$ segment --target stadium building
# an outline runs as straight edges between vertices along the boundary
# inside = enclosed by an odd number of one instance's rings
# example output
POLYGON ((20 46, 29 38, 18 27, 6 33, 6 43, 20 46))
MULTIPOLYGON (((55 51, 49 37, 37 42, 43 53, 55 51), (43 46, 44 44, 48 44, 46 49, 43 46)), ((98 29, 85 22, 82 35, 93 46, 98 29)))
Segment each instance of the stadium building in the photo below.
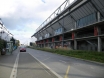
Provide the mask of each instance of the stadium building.
POLYGON ((74 2, 70 4, 69 4, 68 0, 67 0, 57 9, 41 24, 33 35, 32 38, 34 35, 37 39, 36 44, 40 47, 61 48, 60 47, 62 48, 78 50, 88 50, 99 51, 104 51, 104 0, 74 0, 74 2))

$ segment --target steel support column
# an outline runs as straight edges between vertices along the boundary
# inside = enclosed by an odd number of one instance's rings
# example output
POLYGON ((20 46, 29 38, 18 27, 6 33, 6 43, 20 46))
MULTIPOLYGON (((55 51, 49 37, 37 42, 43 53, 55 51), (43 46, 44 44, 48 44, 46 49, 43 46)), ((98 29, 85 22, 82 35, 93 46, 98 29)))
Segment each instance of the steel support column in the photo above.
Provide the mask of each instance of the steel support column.
POLYGON ((75 29, 77 29, 77 23, 75 21, 75 29))
POLYGON ((100 21, 101 16, 100 18, 100 12, 97 12, 97 17, 99 23, 100 21))
POLYGON ((77 50, 77 41, 78 40, 74 39, 74 50, 77 50))
POLYGON ((53 46, 54 50, 55 49, 55 45, 56 46, 54 41, 53 46))
POLYGON ((76 33, 74 32, 73 36, 74 34, 74 39, 73 37, 74 41, 74 50, 77 50, 77 42, 76 37, 76 33))
POLYGON ((64 47, 64 43, 62 39, 61 45, 62 43, 62 47, 64 47))
POLYGON ((64 39, 62 34, 59 38, 59 41, 61 41, 60 44, 61 42, 61 47, 63 47, 63 39, 64 39))
POLYGON ((98 52, 101 52, 102 51, 102 47, 101 43, 102 43, 101 37, 98 37, 98 52))
POLYGON ((44 43, 44 49, 45 47, 45 41, 44 43))
POLYGON ((99 27, 97 27, 98 34, 98 52, 101 52, 102 50, 102 41, 100 36, 99 38, 99 36, 101 33, 101 28, 99 27))

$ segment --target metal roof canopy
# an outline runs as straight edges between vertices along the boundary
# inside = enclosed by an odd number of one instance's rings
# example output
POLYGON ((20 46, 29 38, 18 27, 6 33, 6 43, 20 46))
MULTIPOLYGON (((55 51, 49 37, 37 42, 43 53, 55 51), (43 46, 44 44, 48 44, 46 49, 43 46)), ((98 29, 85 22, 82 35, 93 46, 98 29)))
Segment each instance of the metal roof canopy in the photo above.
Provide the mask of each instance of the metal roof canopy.
MULTIPOLYGON (((71 9, 69 10, 70 16, 73 17, 75 20, 77 20, 84 17, 85 16, 89 15, 90 14, 94 12, 96 12, 99 11, 101 13, 102 17, 104 17, 104 4, 101 4, 104 3, 104 0, 85 0, 85 1, 88 1, 79 6, 79 7, 76 7, 74 10, 72 10, 73 9, 72 7, 76 4, 80 3, 82 0, 78 0, 78 2, 77 1, 75 3, 73 3, 74 4, 68 7, 67 9, 63 11, 61 14, 58 15, 58 17, 60 16, 66 12, 67 12, 68 9, 71 9), (97 7, 94 6, 96 5, 97 7), (83 6, 82 8, 81 6, 83 6), (80 7, 81 7, 81 8, 80 7), (70 10, 71 10, 71 11, 70 10)), ((47 27, 47 25, 49 25, 50 23, 51 22, 54 21, 57 17, 50 21, 48 24, 41 29, 46 29, 44 27, 47 27)), ((78 5, 75 5, 78 6, 78 5)), ((36 33, 34 34, 35 35, 36 33)), ((57 22, 57 21, 56 21, 57 22)), ((38 32, 37 32, 38 33, 38 32)))
MULTIPOLYGON (((53 23, 57 22, 57 20, 56 18, 58 18, 63 14, 65 14, 68 10, 69 13, 71 13, 79 7, 83 5, 81 5, 82 3, 84 6, 83 1, 79 6, 78 4, 78 3, 82 1, 83 0, 78 0, 76 1, 71 5, 68 7, 63 11, 62 12, 62 13, 61 13, 55 18, 52 20, 46 25, 42 28, 41 27, 40 31, 36 32, 38 33, 39 32, 46 27, 46 28, 50 26, 48 25, 53 22, 55 19, 56 21, 53 23), (78 5, 78 6, 71 11, 69 12, 69 9, 71 9, 76 5, 78 5)), ((84 0, 85 3, 87 0, 84 0)), ((35 32, 34 36, 36 34, 35 32)), ((67 15, 63 16, 64 17, 67 15)), ((72 19, 72 16, 71 17, 72 19)))
MULTIPOLYGON (((54 13, 56 15, 55 18, 48 22, 47 25, 44 26, 45 27, 46 26, 55 19, 57 18, 57 16, 62 16, 60 15, 64 13, 62 12, 66 12, 64 11, 69 8, 70 6, 70 8, 73 7, 81 1, 83 0, 75 0, 72 4, 68 5, 67 9, 66 6, 68 4, 67 0, 57 9, 45 20, 37 29, 39 29, 41 25, 41 28, 43 28, 42 24, 43 25, 45 22, 46 21, 49 19, 50 19, 50 18, 54 13), (64 4, 64 10, 61 11, 61 8, 64 4), (59 12, 60 9, 61 12, 59 12), (59 14, 59 13, 60 13, 61 14, 59 14), (57 15, 57 14, 58 14, 58 15, 57 15)), ((37 31, 35 34, 38 33, 37 31)), ((40 29, 40 30, 41 30, 41 29, 40 29)))

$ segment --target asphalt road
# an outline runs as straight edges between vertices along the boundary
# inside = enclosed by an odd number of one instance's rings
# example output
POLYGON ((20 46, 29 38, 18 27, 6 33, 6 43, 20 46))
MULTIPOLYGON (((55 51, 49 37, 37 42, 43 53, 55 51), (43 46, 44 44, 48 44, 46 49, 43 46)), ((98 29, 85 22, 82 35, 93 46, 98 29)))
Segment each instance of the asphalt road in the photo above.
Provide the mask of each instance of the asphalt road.
POLYGON ((0 78, 104 78, 104 64, 96 63, 91 62, 78 59, 73 58, 51 53, 43 51, 36 50, 27 48, 27 52, 21 52, 20 54, 19 49, 15 50, 12 55, 8 55, 0 56, 0 78))
POLYGON ((14 51, 12 55, 8 55, 0 56, 0 78, 58 78, 58 76, 56 75, 46 67, 40 62, 37 60, 27 52, 19 52, 19 49, 15 50, 17 51, 14 51))
POLYGON ((96 63, 91 62, 78 59, 70 57, 68 57, 60 55, 47 52, 43 51, 36 50, 30 49, 28 47, 27 52, 29 53, 40 61, 46 65, 51 69, 61 76, 63 78, 104 78, 104 64, 96 63))

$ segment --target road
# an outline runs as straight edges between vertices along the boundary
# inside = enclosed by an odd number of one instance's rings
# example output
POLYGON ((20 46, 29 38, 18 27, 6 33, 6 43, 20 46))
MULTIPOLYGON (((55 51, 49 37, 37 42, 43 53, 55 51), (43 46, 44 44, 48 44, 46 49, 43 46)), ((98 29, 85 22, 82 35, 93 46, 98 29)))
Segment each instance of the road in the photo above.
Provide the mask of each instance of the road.
POLYGON ((47 52, 43 51, 36 50, 27 48, 27 52, 21 53, 20 53, 18 48, 16 51, 14 51, 12 55, 10 55, 0 56, 0 78, 104 78, 104 64, 96 63, 83 60, 70 57, 68 57, 60 55, 47 52))

